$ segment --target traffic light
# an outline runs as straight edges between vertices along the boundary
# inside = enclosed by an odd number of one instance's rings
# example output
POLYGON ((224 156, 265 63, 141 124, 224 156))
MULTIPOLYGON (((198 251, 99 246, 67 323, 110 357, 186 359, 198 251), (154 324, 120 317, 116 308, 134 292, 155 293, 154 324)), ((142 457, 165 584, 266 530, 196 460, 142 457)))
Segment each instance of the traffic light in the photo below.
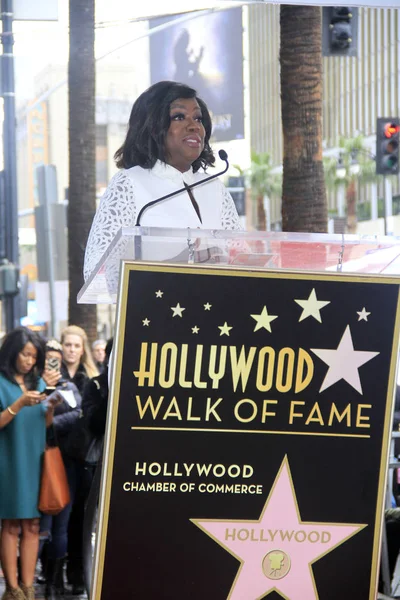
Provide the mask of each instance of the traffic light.
POLYGON ((354 7, 346 6, 323 7, 323 38, 322 43, 324 56, 357 56, 358 20, 358 9, 354 7))
POLYGON ((392 118, 377 118, 376 143, 376 173, 383 175, 391 175, 399 173, 399 148, 400 126, 400 118, 392 118))

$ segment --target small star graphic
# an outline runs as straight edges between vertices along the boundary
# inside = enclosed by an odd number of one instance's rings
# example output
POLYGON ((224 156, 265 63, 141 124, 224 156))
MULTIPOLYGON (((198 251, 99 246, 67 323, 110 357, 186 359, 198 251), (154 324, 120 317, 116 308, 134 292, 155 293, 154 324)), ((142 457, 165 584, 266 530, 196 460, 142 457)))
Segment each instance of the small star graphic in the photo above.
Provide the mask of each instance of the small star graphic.
POLYGON ((147 318, 146 318, 141 322, 143 322, 143 326, 149 326, 150 322, 151 321, 147 318))
POLYGON ((198 334, 198 333, 200 329, 199 327, 195 326, 192 329, 192 333, 194 334, 198 334))
POLYGON ((337 349, 312 349, 310 350, 329 366, 327 373, 319 391, 323 391, 342 379, 348 383, 357 391, 363 395, 358 368, 371 360, 379 354, 379 352, 367 351, 358 351, 354 350, 353 342, 349 325, 347 326, 338 345, 337 349))
POLYGON ((255 327, 254 332, 258 331, 260 329, 264 328, 271 332, 271 327, 270 323, 279 316, 273 315, 269 315, 266 306, 264 306, 262 311, 259 315, 255 314, 249 315, 254 319, 255 319, 257 323, 255 327))
POLYGON ((228 596, 230 600, 257 599, 265 598, 274 591, 287 600, 318 600, 318 595, 312 565, 326 554, 332 551, 365 528, 365 524, 302 521, 297 501, 296 492, 286 456, 259 517, 254 520, 190 519, 201 530, 239 561, 240 565, 228 596), (292 534, 302 536, 302 543, 293 543, 292 534))
POLYGON ((209 311, 210 311, 210 310, 212 306, 211 304, 207 302, 208 303, 204 304, 204 310, 209 311))
POLYGON ((178 304, 174 307, 170 307, 173 312, 173 317, 177 316, 181 317, 183 316, 182 314, 184 310, 186 310, 185 308, 181 307, 179 303, 176 303, 178 304))
POLYGON ((318 300, 316 295, 315 288, 313 288, 308 299, 306 300, 295 299, 295 302, 301 306, 303 310, 299 319, 299 322, 311 316, 315 318, 318 322, 322 323, 320 312, 322 308, 330 303, 330 301, 322 301, 318 300))
POLYGON ((371 313, 366 311, 365 307, 363 307, 362 311, 357 311, 357 313, 359 316, 358 321, 359 321, 363 320, 368 321, 368 317, 371 313))
POLYGON ((219 326, 217 327, 221 330, 220 335, 220 336, 225 335, 229 336, 230 334, 230 330, 234 327, 228 325, 226 321, 223 326, 219 326))
POLYGON ((162 298, 164 292, 160 290, 159 290, 155 292, 156 297, 158 298, 162 298))

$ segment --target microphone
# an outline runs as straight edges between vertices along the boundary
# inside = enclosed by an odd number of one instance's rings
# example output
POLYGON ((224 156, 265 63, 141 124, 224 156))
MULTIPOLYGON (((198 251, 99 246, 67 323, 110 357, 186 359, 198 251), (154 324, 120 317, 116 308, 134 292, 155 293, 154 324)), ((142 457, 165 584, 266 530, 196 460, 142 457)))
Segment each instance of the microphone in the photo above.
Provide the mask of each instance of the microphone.
POLYGON ((146 210, 152 206, 163 201, 188 190, 204 184, 218 177, 223 174, 227 171, 229 167, 228 156, 225 150, 221 149, 218 153, 220 159, 226 163, 225 168, 221 171, 206 178, 202 180, 186 186, 179 189, 166 195, 149 202, 143 206, 139 212, 138 216, 136 220, 135 226, 140 226, 141 217, 146 210))

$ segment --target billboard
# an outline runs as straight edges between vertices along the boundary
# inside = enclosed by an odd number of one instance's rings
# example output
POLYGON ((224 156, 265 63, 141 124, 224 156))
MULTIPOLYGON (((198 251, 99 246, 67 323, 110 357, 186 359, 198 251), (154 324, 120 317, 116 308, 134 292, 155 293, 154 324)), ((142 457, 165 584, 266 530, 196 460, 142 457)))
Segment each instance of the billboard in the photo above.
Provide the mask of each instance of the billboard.
POLYGON ((149 22, 151 29, 171 21, 171 26, 151 35, 150 43, 151 83, 165 80, 173 80, 188 84, 196 90, 199 97, 205 101, 212 115, 213 125, 213 140, 218 141, 227 141, 244 138, 243 72, 242 25, 242 8, 236 8, 231 10, 223 11, 204 16, 200 16, 186 22, 173 24, 174 20, 180 16, 153 19, 149 22))

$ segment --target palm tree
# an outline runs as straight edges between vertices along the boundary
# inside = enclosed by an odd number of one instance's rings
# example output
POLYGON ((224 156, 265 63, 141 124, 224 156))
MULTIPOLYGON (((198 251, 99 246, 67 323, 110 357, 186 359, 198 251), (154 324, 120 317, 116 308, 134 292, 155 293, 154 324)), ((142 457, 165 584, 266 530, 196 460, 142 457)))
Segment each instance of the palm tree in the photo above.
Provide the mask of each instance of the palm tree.
POLYGON ((271 155, 267 152, 258 153, 252 150, 251 153, 251 164, 249 168, 243 171, 239 166, 235 166, 245 178, 246 184, 246 188, 250 189, 252 197, 256 205, 257 217, 257 230, 266 231, 266 217, 264 199, 273 195, 280 195, 282 187, 280 174, 274 173, 274 168, 271 162, 271 155))
POLYGON ((97 338, 96 305, 77 304, 76 297, 83 283, 83 271, 84 251, 90 227, 96 208, 95 169, 95 71, 94 36, 95 0, 69 0, 69 18, 70 40, 68 75, 69 97, 69 195, 68 218, 69 278, 69 322, 83 327, 91 340, 97 338))
POLYGON ((339 158, 333 157, 324 159, 325 180, 326 184, 329 189, 336 189, 344 186, 346 199, 347 225, 347 232, 351 234, 356 232, 357 224, 357 213, 356 209, 357 201, 357 183, 372 183, 377 181, 376 168, 376 163, 374 157, 365 145, 365 139, 363 135, 359 135, 353 138, 341 138, 339 141, 339 158))
POLYGON ((281 46, 280 51, 282 120, 283 132, 283 182, 282 205, 282 226, 284 231, 326 232, 327 228, 327 205, 322 156, 322 31, 320 7, 306 6, 291 6, 281 5, 280 12, 281 46))

